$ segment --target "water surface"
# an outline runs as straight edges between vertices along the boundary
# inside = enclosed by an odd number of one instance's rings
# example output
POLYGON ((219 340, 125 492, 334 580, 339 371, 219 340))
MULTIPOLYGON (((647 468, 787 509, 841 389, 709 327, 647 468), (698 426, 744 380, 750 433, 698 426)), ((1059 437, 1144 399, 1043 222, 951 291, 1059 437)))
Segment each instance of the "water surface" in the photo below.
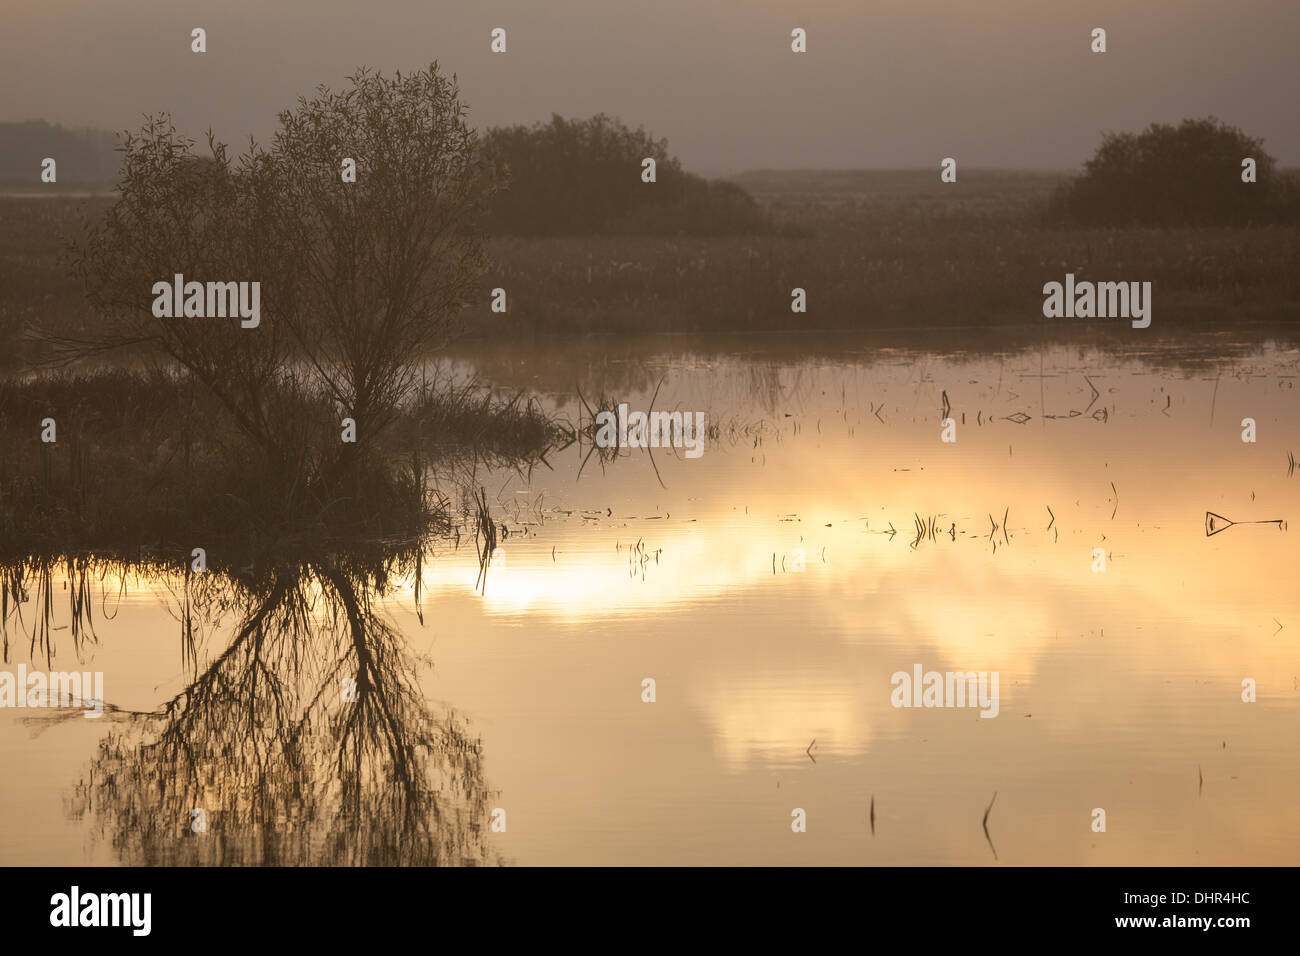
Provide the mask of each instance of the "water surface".
MULTIPOLYGON (((505 533, 483 583, 470 525, 411 567, 398 569, 384 594, 362 585, 373 606, 364 626, 382 663, 410 676, 402 719, 440 734, 422 801, 424 861, 564 864, 1294 864, 1300 856, 1300 666, 1295 531, 1265 521, 1295 518, 1298 353, 1278 346, 1242 349, 1217 338, 1125 354, 1062 345, 1004 354, 841 348, 820 357, 795 344, 659 342, 654 347, 463 355, 440 364, 506 391, 526 390, 578 425, 599 398, 704 414, 712 427, 702 457, 630 449, 609 461, 578 442, 529 471, 474 474, 505 533), (1000 673, 999 711, 891 707, 892 673, 923 669, 1000 673), (1240 523, 1207 537, 1206 511, 1240 523), (945 395, 958 440, 940 441, 945 395), (506 832, 491 831, 491 809, 506 810, 506 832), (1258 441, 1242 442, 1243 418, 1254 418, 1258 441), (807 833, 791 832, 794 809, 806 811, 807 833), (1092 830, 1094 808, 1106 810, 1106 833, 1092 830), (642 702, 643 679, 655 680, 656 702, 642 702), (1244 679, 1255 681, 1257 701, 1242 702, 1244 679)), ((68 631, 56 631, 54 669, 102 670, 111 711, 98 721, 0 709, 0 863, 378 862, 332 846, 411 840, 411 822, 386 819, 391 803, 348 804, 348 775, 301 741, 236 760, 271 780, 203 783, 212 820, 207 847, 169 850, 181 808, 150 802, 150 777, 177 769, 157 748, 250 739, 240 716, 258 696, 256 654, 197 699, 192 685, 230 650, 243 614, 236 600, 201 623, 192 653, 181 639, 186 587, 175 575, 127 574, 126 592, 111 571, 94 583, 95 637, 75 647, 68 631), (154 712, 176 697, 184 706, 142 728, 130 712, 154 712), (369 814, 363 840, 345 822, 348 808, 369 814), (286 770, 275 761, 306 752, 311 769, 286 770)), ((325 695, 358 663, 329 580, 309 579, 303 592, 324 595, 292 642, 325 695)), ((24 622, 10 618, 7 668, 47 666, 28 646, 35 608, 23 606, 24 622)), ((56 628, 70 617, 55 569, 56 628)))

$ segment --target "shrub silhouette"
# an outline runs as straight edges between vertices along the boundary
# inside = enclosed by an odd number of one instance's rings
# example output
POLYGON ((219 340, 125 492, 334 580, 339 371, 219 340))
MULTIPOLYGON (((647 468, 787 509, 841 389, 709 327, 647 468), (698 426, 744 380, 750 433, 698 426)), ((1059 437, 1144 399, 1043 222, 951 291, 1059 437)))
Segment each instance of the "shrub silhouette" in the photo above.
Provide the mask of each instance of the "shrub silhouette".
POLYGON ((1083 225, 1123 226, 1128 225, 1175 226, 1234 225, 1295 220, 1295 179, 1279 170, 1274 158, 1263 150, 1262 141, 1212 118, 1183 120, 1179 125, 1153 124, 1141 133, 1106 133, 1095 155, 1084 164, 1084 173, 1063 186, 1053 199, 1056 215, 1083 225), (1248 157, 1256 161, 1256 183, 1242 183, 1242 160, 1248 157))
POLYGON ((389 461, 412 402, 421 396, 423 359, 456 331, 486 265, 478 222, 494 186, 453 79, 440 74, 436 63, 421 71, 390 77, 362 68, 340 92, 323 88, 279 115, 279 128, 268 147, 252 142, 237 159, 209 133, 205 156, 164 117, 149 119, 139 133, 125 135, 117 200, 79 246, 77 267, 100 321, 92 333, 52 340, 72 358, 123 347, 185 374, 221 416, 204 427, 220 487, 264 528, 379 528, 389 534, 394 513, 418 515, 423 498, 422 463, 389 461), (155 316, 152 288, 178 274, 194 282, 260 282, 260 326, 244 329, 237 318, 155 316), (356 182, 342 181, 342 159, 356 160, 356 182), (356 442, 341 440, 341 420, 354 419, 356 442))
POLYGON ((710 182, 683 169, 679 160, 669 154, 666 139, 656 139, 643 129, 633 130, 615 118, 600 114, 584 120, 568 120, 554 114, 549 122, 489 129, 481 141, 486 159, 509 178, 509 187, 495 197, 487 225, 496 234, 532 236, 616 234, 665 234, 716 235, 761 230, 764 221, 757 203, 738 186, 723 182, 710 182), (644 158, 656 159, 656 182, 648 185, 640 179, 644 158))
POLYGON ((341 93, 324 88, 279 115, 280 127, 268 149, 254 143, 236 160, 209 134, 209 156, 200 156, 165 116, 149 120, 140 133, 125 136, 119 198, 80 249, 80 273, 105 324, 94 340, 68 343, 73 354, 141 344, 177 362, 213 392, 251 440, 271 457, 301 459, 299 413, 284 414, 287 394, 328 403, 358 424, 357 445, 332 448, 333 454, 357 453, 392 423, 418 382, 420 356, 446 341, 486 265, 476 224, 493 186, 454 83, 432 65, 426 70, 390 78, 362 68, 341 93), (225 319, 161 318, 153 316, 151 287, 179 273, 195 281, 260 280, 262 323, 251 330, 225 319), (357 182, 341 181, 342 158, 356 159, 357 182))

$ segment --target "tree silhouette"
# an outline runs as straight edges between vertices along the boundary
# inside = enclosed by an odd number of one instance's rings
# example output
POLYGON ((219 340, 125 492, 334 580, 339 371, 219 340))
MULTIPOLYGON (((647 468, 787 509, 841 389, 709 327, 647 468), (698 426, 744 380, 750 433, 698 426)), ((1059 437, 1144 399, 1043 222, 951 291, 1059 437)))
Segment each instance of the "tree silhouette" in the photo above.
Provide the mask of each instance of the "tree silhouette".
POLYGON ((123 347, 145 347, 180 364, 213 392, 264 456, 280 463, 299 460, 308 452, 301 402, 324 401, 357 423, 357 442, 320 447, 327 473, 345 459, 354 460, 393 423, 400 403, 416 388, 420 357, 445 342, 485 265, 475 224, 493 187, 453 81, 439 73, 436 62, 424 71, 390 77, 362 68, 342 93, 323 88, 279 115, 280 126, 268 149, 253 143, 236 159, 209 133, 206 157, 163 116, 150 119, 139 133, 125 135, 119 198, 79 250, 78 267, 90 297, 106 322, 97 335, 57 341, 71 357, 123 347), (180 273, 189 281, 259 281, 262 324, 250 329, 228 319, 155 317, 151 287, 180 273), (343 159, 356 160, 356 182, 343 181, 343 159))
POLYGON ((487 224, 493 233, 529 236, 588 235, 599 233, 628 233, 708 235, 758 231, 765 225, 757 203, 737 185, 723 181, 709 182, 684 170, 679 160, 669 153, 666 139, 657 139, 641 128, 634 130, 609 115, 599 114, 584 120, 569 120, 554 114, 549 122, 489 129, 482 137, 483 154, 509 182, 509 188, 495 197, 487 224), (651 186, 641 180, 642 162, 649 157, 656 161, 656 182, 651 186))
POLYGON ((1265 152, 1261 141, 1213 118, 1184 120, 1179 126, 1153 124, 1140 134, 1107 133, 1095 155, 1084 164, 1084 173, 1061 188, 1052 201, 1057 214, 1083 225, 1141 225, 1164 226, 1233 225, 1294 220, 1296 215, 1296 185, 1293 177, 1281 175, 1274 158, 1265 152), (1255 159, 1257 182, 1242 183, 1242 160, 1255 159))

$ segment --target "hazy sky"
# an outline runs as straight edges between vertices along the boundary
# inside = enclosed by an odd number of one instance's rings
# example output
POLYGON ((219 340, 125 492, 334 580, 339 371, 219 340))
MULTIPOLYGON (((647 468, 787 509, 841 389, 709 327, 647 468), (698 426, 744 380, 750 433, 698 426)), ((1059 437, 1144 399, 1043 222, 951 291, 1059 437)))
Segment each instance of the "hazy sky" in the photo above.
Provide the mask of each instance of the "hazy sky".
POLYGON ((1256 135, 1283 164, 1299 165, 1300 0, 600 0, 32 0, 0 0, 0 120, 45 119, 71 126, 136 127, 144 112, 170 111, 181 129, 194 134, 211 125, 228 142, 270 134, 276 112, 321 83, 336 86, 361 63, 387 71, 416 68, 434 59, 457 75, 476 126, 607 112, 666 138, 690 169, 716 174, 766 167, 886 167, 935 165, 947 155, 970 167, 1072 168, 1093 152, 1102 129, 1127 130, 1211 113, 1256 135), (808 53, 790 52, 790 31, 797 26, 808 30, 808 53), (490 29, 507 29, 508 53, 489 52, 490 29), (1091 29, 1107 29, 1108 53, 1089 52, 1091 29), (207 29, 208 53, 190 52, 190 30, 207 29))

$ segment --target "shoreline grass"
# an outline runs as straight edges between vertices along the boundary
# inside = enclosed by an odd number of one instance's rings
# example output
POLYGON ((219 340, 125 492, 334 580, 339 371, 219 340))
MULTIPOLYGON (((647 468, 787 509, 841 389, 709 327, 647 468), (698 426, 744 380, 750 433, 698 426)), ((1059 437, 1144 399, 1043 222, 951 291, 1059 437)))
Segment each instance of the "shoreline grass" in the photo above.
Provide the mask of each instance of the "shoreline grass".
MULTIPOLYGON (((196 546, 262 556, 270 549, 317 550, 341 543, 408 541, 451 532, 454 518, 451 495, 462 488, 461 477, 479 467, 530 465, 568 437, 535 403, 500 399, 481 387, 428 383, 402 411, 390 434, 344 471, 334 472, 311 460, 269 461, 260 456, 212 398, 181 374, 102 368, 92 373, 53 373, 0 382, 0 556, 94 552, 185 555, 196 546), (41 441, 42 421, 54 418, 56 442, 41 441)), ((328 443, 339 438, 328 404, 307 405, 300 412, 320 420, 306 424, 304 455, 328 461, 328 443)))
MULTIPOLYGON (((691 334, 799 331, 991 330, 1036 324, 1042 334, 1072 335, 1086 323, 1076 320, 1043 329, 1041 286, 1072 271, 1079 280, 1152 281, 1154 290, 1153 332, 1251 323, 1282 330, 1300 323, 1300 227, 1074 228, 1051 223, 1045 209, 1061 175, 971 171, 958 184, 940 184, 937 175, 903 171, 892 173, 754 173, 734 178, 752 192, 778 227, 762 234, 706 238, 615 236, 525 238, 497 236, 485 242, 491 264, 472 305, 457 317, 465 345, 558 340, 602 334, 691 334), (791 313, 791 289, 807 290, 808 312, 791 313), (495 287, 507 290, 508 312, 489 309, 495 287)), ((93 331, 98 321, 67 274, 64 245, 107 208, 109 199, 0 199, 0 369, 14 370, 50 357, 35 332, 75 335, 93 331)))

